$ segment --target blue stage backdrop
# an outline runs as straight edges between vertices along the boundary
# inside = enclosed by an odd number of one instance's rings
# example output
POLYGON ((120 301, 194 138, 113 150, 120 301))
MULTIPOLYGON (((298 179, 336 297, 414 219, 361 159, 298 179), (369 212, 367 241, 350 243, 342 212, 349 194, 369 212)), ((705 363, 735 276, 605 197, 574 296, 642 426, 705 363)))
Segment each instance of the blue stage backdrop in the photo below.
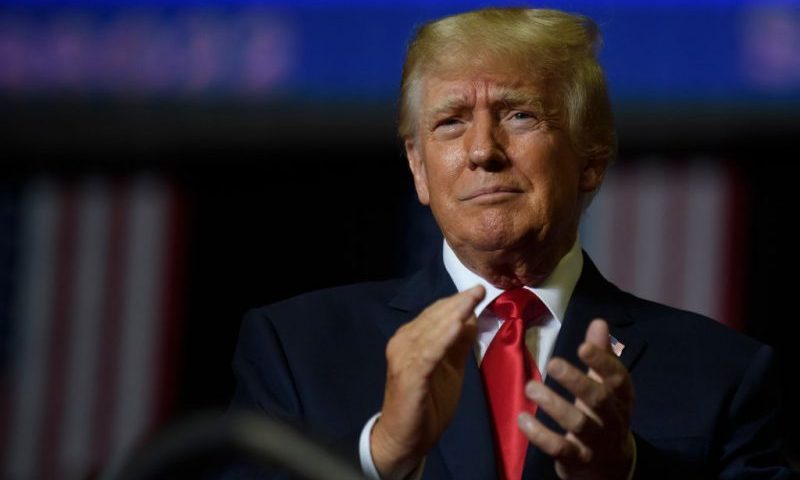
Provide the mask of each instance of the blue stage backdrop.
MULTIPOLYGON (((7 0, 0 7, 0 94, 16 96, 70 93, 117 97, 157 97, 184 99, 236 96, 256 100, 298 98, 309 101, 390 101, 395 97, 402 53, 410 31, 424 20, 483 5, 489 2, 359 1, 293 1, 271 2, 207 0, 203 1, 33 1, 7 0)), ((702 101, 714 103, 795 102, 800 100, 800 7, 795 1, 772 2, 703 0, 637 2, 632 0, 596 1, 531 2, 537 6, 551 6, 587 14, 599 22, 605 38, 602 59, 616 100, 702 101)))

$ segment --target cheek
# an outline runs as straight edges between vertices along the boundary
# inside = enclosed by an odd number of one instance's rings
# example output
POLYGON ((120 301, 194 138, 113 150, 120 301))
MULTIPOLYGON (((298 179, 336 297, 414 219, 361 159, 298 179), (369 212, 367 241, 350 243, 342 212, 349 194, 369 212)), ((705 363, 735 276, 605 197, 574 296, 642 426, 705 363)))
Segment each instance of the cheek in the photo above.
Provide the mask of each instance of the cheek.
POLYGON ((532 181, 539 181, 543 183, 554 184, 556 188, 570 188, 577 187, 580 175, 580 162, 569 145, 568 140, 554 131, 547 135, 543 132, 538 132, 522 146, 521 152, 528 152, 529 162, 529 176, 532 181))
POLYGON ((540 143, 527 146, 527 161, 520 163, 521 172, 520 179, 528 182, 531 193, 529 208, 536 210, 541 216, 549 216, 563 214, 572 208, 571 204, 578 200, 579 192, 579 184, 580 176, 578 159, 567 150, 557 143, 540 143))
POLYGON ((435 197, 441 194, 445 195, 452 192, 458 179, 463 163, 463 156, 459 147, 454 144, 449 144, 431 148, 426 151, 426 156, 428 163, 426 164, 429 180, 431 195, 435 197))

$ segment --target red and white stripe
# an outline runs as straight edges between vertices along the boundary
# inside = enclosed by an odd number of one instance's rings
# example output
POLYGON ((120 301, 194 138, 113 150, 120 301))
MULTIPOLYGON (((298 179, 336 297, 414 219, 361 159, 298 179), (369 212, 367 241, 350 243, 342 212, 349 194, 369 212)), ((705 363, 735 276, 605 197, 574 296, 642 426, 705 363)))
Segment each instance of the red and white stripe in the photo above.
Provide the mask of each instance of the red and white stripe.
POLYGON ((174 190, 160 178, 143 175, 120 182, 98 177, 67 183, 45 178, 37 179, 26 188, 22 208, 22 255, 15 326, 19 341, 12 363, 11 399, 6 413, 8 427, 3 439, 3 477, 13 479, 83 478, 115 458, 124 457, 161 418, 171 386, 163 384, 174 361, 170 356, 176 321, 176 251, 181 223, 180 204, 174 190))
POLYGON ((582 243, 602 272, 620 287, 639 296, 704 314, 735 327, 740 326, 741 300, 737 293, 741 290, 741 273, 745 267, 741 258, 743 231, 743 195, 734 170, 722 161, 701 158, 679 161, 662 158, 646 158, 634 163, 619 165, 611 170, 600 192, 585 214, 581 231, 582 243))

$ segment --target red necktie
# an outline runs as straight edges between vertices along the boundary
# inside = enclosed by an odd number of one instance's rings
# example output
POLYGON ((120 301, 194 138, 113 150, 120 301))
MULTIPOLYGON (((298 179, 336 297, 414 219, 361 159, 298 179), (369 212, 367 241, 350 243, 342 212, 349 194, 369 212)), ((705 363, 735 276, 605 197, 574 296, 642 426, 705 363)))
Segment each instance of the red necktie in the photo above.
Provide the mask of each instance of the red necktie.
POLYGON ((488 307, 504 322, 490 344, 482 360, 480 369, 491 413, 498 466, 499 480, 521 480, 528 443, 527 439, 517 426, 517 417, 523 410, 535 415, 536 405, 524 395, 524 386, 531 379, 541 382, 541 375, 532 356, 525 345, 525 331, 526 323, 533 321, 543 312, 544 305, 534 293, 524 288, 515 288, 504 292, 493 301, 488 307))

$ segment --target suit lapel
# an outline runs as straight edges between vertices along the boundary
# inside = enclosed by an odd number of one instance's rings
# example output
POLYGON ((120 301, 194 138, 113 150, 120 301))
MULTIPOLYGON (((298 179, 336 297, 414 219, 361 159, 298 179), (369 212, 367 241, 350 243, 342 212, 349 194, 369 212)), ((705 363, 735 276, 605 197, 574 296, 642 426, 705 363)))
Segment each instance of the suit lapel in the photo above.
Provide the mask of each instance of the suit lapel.
MULTIPOLYGON (((440 454, 453 479, 462 480, 491 480, 496 478, 496 465, 490 424, 484 391, 475 357, 471 355, 467 360, 461 397, 453 420, 430 455, 440 454)), ((398 289, 398 294, 390 301, 389 306, 395 311, 395 315, 384 318, 379 326, 388 339, 404 323, 412 320, 426 307, 440 298, 454 294, 457 290, 445 269, 441 256, 437 255, 428 266, 414 275, 398 289)))
MULTIPOLYGON (((626 312, 627 296, 601 276, 585 253, 583 270, 569 303, 554 349, 554 356, 561 357, 578 366, 585 367, 577 358, 577 348, 583 341, 587 327, 593 318, 604 318, 609 324, 611 334, 625 345, 621 357, 622 362, 630 371, 647 344, 637 331, 635 324, 626 312)), ((496 466, 489 415, 477 363, 472 356, 467 362, 461 398, 454 419, 431 454, 440 453, 453 479, 471 479, 480 480, 496 478, 496 466)), ((398 289, 398 294, 388 303, 393 313, 379 320, 379 327, 388 339, 401 325, 411 320, 435 300, 455 293, 456 289, 445 269, 439 254, 428 266, 414 275, 398 289)), ((540 480, 556 478, 552 459, 536 448, 529 447, 523 477, 540 480)), ((540 409, 536 416, 543 424, 558 432, 564 431, 540 409)), ((571 402, 574 397, 549 377, 545 383, 571 402)))
MULTIPOLYGON (((586 370, 585 365, 578 359, 577 352, 578 348, 583 341, 590 322, 596 318, 602 318, 608 322, 611 335, 625 345, 620 359, 629 371, 633 368, 636 360, 644 349, 646 343, 637 330, 635 324, 626 311, 626 294, 604 279, 588 256, 584 252, 584 263, 581 275, 569 302, 561 328, 554 347, 553 357, 560 357, 586 370)), ((527 453, 523 478, 556 479, 552 459, 537 448, 530 446, 527 453)), ((536 418, 547 427, 562 434, 564 430, 541 409, 537 411, 536 418)), ((574 401, 574 396, 548 376, 544 383, 570 402, 574 401)))
POLYGON ((492 480, 496 478, 497 464, 495 458, 491 426, 484 390, 476 360, 472 357, 468 359, 461 399, 453 421, 445 431, 437 446, 451 474, 453 479, 492 480))
POLYGON ((418 314, 432 303, 440 298, 456 293, 456 288, 446 271, 439 252, 427 266, 406 279, 399 287, 396 294, 388 303, 390 310, 397 313, 378 319, 378 326, 387 338, 391 337, 401 325, 414 319, 418 314))

